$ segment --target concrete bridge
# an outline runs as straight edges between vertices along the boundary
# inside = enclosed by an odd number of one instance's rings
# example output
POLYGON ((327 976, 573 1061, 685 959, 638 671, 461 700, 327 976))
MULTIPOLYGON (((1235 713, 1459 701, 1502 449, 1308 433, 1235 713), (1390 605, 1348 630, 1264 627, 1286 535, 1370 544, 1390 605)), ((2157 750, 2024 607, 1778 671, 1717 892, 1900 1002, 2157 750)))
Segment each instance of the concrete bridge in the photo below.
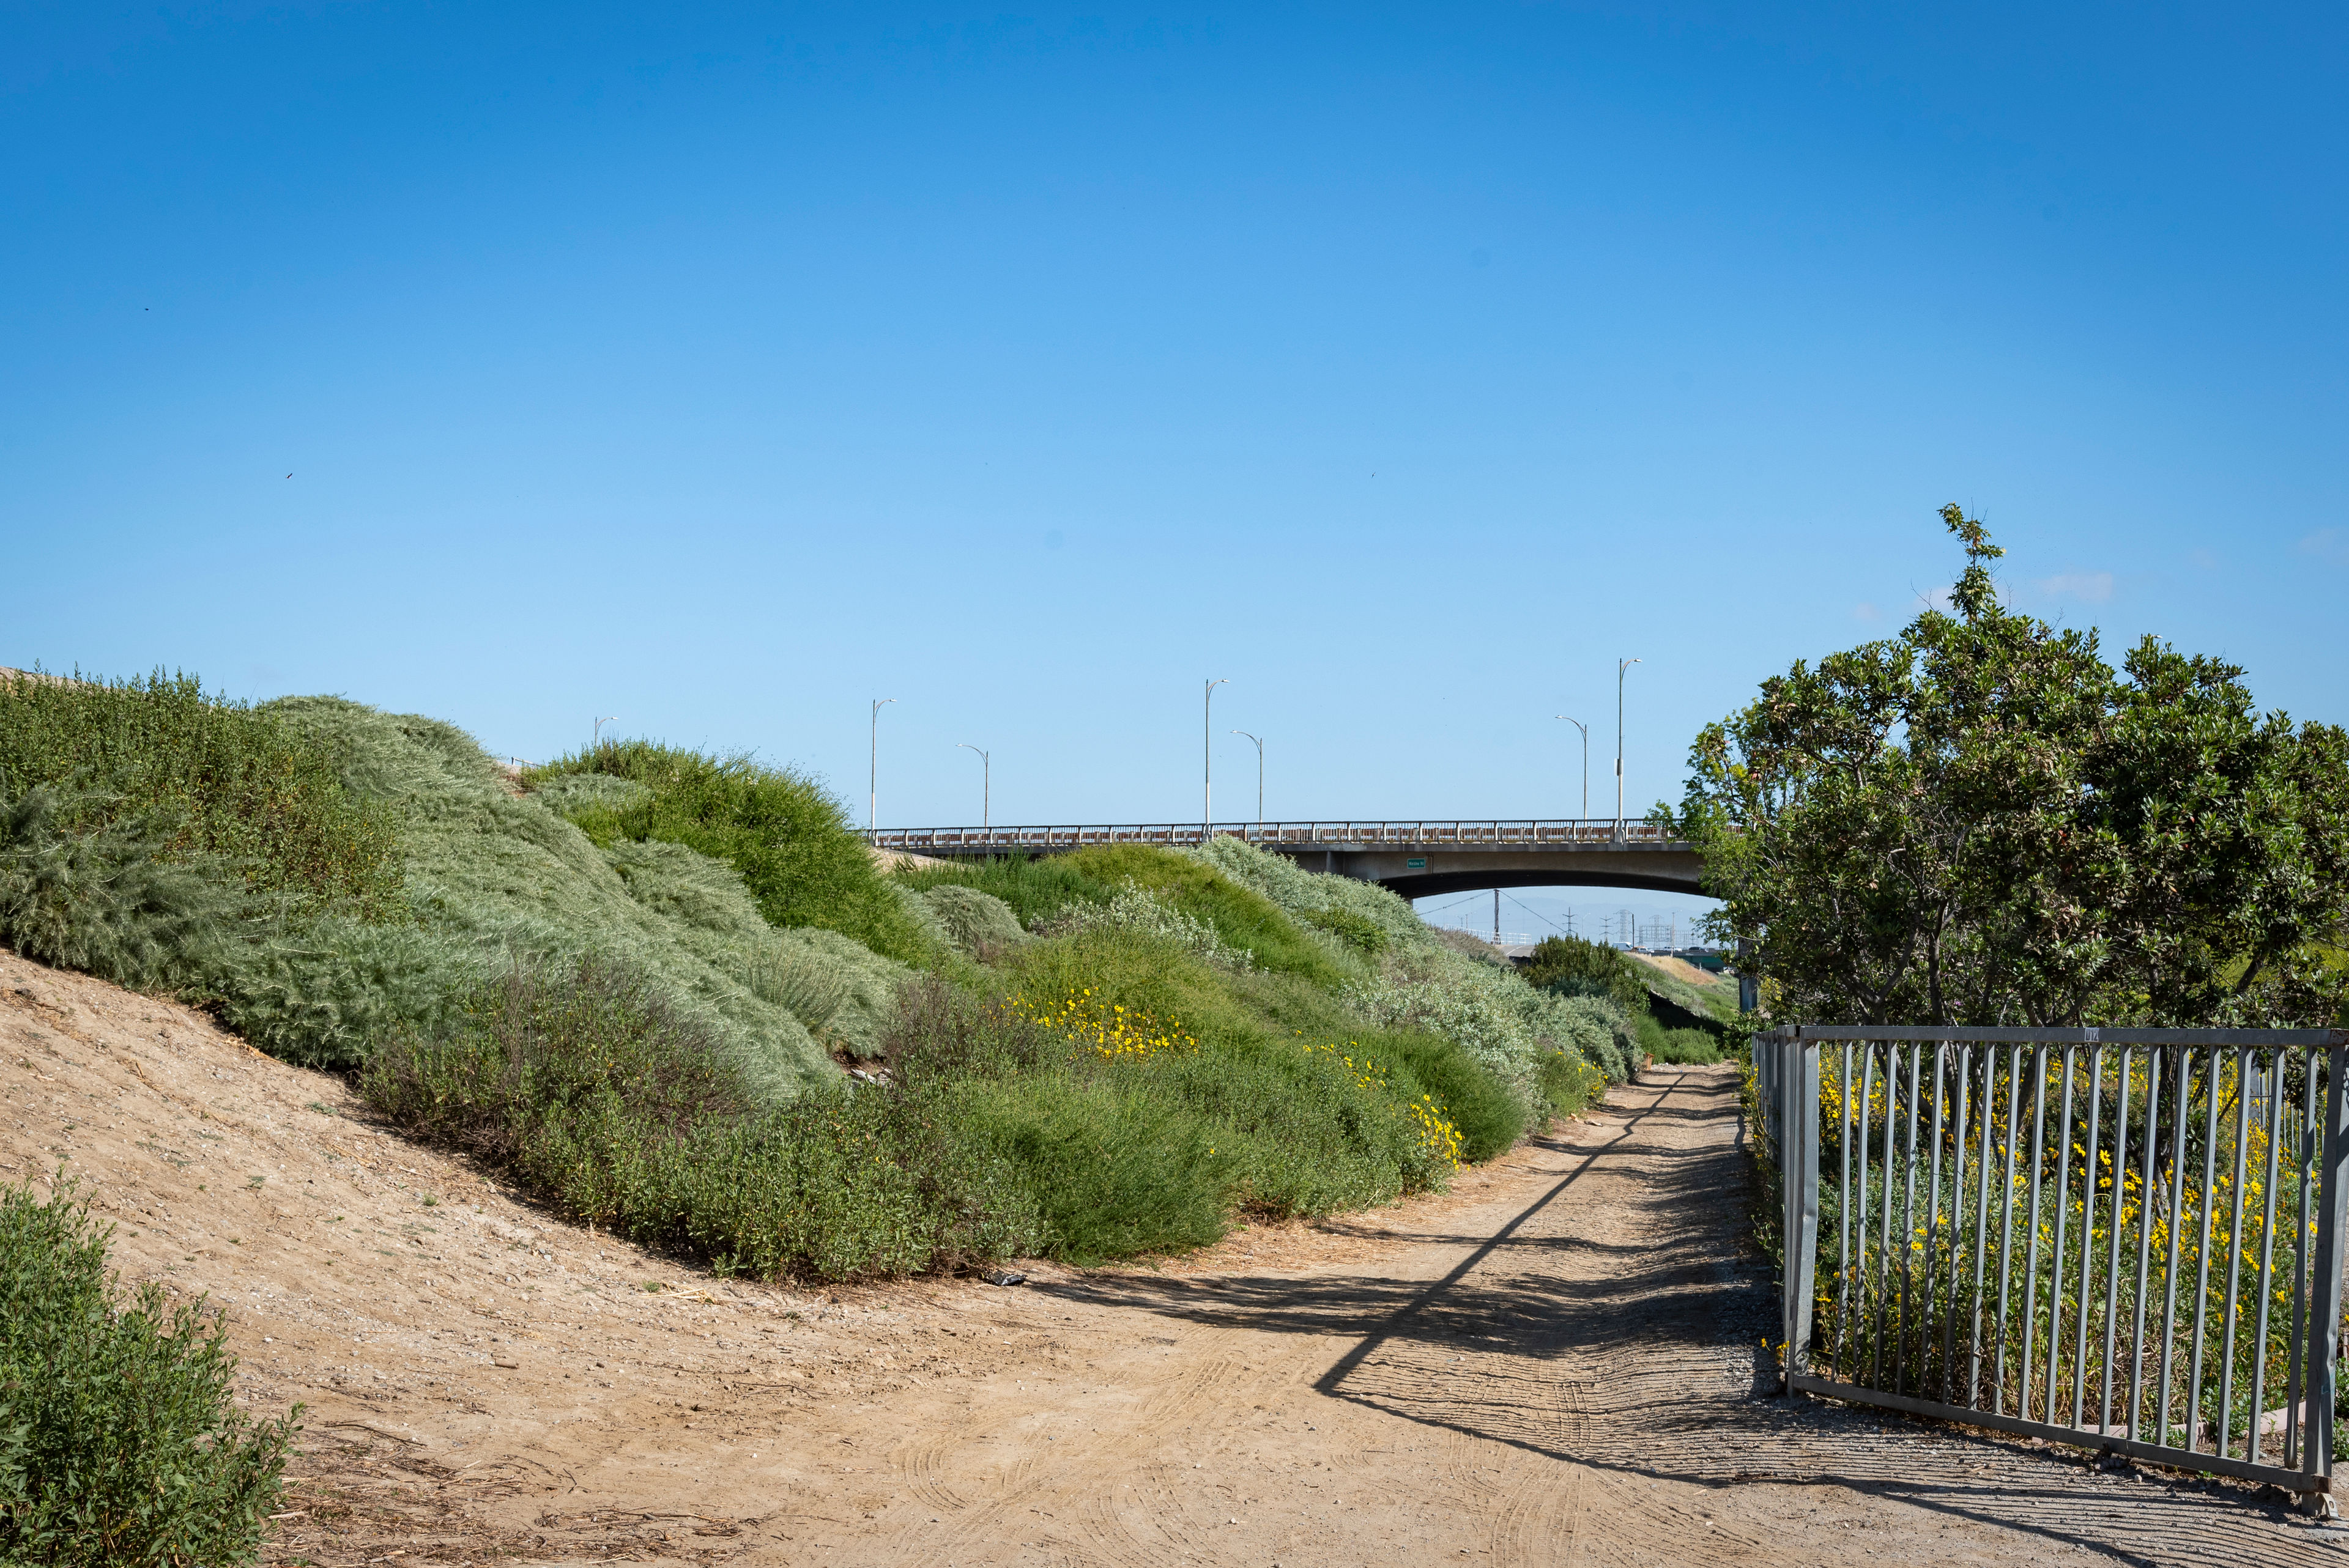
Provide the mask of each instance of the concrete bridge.
POLYGON ((1601 820, 1412 820, 956 828, 880 830, 869 836, 878 849, 943 858, 983 858, 1019 853, 1042 855, 1110 844, 1136 843, 1174 848, 1198 846, 1207 835, 1228 836, 1290 858, 1304 869, 1376 882, 1406 898, 1486 889, 1533 886, 1583 886, 1701 893, 1702 861, 1694 847, 1648 823, 1601 820))

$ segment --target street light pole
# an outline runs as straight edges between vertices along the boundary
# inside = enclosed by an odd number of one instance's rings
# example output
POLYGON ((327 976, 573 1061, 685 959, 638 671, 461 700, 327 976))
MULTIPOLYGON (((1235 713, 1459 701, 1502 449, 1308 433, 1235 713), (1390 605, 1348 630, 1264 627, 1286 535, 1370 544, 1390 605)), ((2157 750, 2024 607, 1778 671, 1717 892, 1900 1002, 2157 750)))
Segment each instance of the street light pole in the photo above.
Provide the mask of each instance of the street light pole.
POLYGON ((989 813, 991 810, 991 761, 989 753, 968 743, 957 743, 957 748, 972 749, 982 758, 983 769, 983 799, 982 827, 983 835, 989 825, 989 813))
POLYGON ((603 723, 616 722, 618 716, 607 716, 595 718, 591 741, 591 757, 600 749, 600 727, 603 723))
POLYGON ((879 707, 894 703, 898 699, 874 699, 871 708, 871 745, 869 763, 868 826, 868 842, 872 841, 877 823, 877 718, 879 707))
POLYGON ((1212 813, 1211 807, 1211 710, 1213 691, 1218 686, 1230 683, 1226 679, 1206 680, 1203 702, 1203 820, 1202 848, 1206 847, 1211 832, 1212 813))
POLYGON ((1618 789, 1618 808, 1614 831, 1616 840, 1619 841, 1623 836, 1624 820, 1623 734, 1624 703, 1624 678, 1630 666, 1643 661, 1634 658, 1619 660, 1619 721, 1618 749, 1615 769, 1618 789))
POLYGON ((1588 820, 1588 726, 1568 716, 1559 715, 1555 717, 1576 725, 1581 736, 1583 765, 1582 771, 1582 798, 1581 820, 1588 820))
POLYGON ((1257 826, 1261 829, 1264 820, 1264 743, 1261 738, 1250 733, 1235 729, 1231 732, 1250 739, 1255 743, 1258 753, 1259 769, 1258 809, 1257 820, 1257 826))

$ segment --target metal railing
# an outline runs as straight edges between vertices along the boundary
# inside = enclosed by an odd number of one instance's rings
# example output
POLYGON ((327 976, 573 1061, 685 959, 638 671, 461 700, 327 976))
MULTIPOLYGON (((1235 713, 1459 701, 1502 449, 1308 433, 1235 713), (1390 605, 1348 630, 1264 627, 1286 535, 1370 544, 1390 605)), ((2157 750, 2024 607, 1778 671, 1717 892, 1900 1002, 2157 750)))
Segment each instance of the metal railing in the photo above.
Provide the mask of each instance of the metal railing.
POLYGON ((1056 851, 1100 845, 1138 843, 1172 847, 1198 846, 1207 836, 1230 836, 1266 848, 1343 849, 1367 847, 1464 849, 1572 850, 1631 846, 1656 849, 1679 844, 1667 830, 1647 821, 1603 820, 1327 820, 1200 824, 964 827, 878 830, 869 835, 874 845, 885 850, 938 855, 1056 851))
POLYGON ((1786 1388, 2076 1444, 2310 1493, 2329 1491, 2349 1171, 2349 1031, 2006 1029, 1799 1026, 1756 1038, 1754 1060, 1763 1132, 1782 1172, 1786 1388))

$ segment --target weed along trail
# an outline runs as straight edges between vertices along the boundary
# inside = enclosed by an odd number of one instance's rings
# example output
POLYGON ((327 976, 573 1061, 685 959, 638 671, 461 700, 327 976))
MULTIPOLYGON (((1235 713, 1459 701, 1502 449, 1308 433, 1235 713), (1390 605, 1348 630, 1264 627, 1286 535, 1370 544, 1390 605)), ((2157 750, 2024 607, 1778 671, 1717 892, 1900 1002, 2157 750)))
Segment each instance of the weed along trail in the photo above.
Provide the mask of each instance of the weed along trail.
POLYGON ((1018 1287, 959 1279, 802 1291, 722 1278, 550 1217, 466 1160, 396 1136, 336 1078, 265 1058, 191 1010, 0 954, 0 1175, 43 1183, 60 1165, 81 1177, 124 1275, 223 1305, 244 1409, 306 1408, 270 1562, 1048 1564, 2101 1561, 2222 1563, 2336 1562, 2335 1536, 2220 1482, 2097 1472, 2052 1450, 1757 1394, 1771 1381, 1760 1339, 1775 1311, 1770 1271, 1737 1243, 1749 1189, 1731 1068, 1650 1068, 1601 1108, 1459 1175, 1451 1190, 1329 1223, 1247 1229, 1163 1272, 1030 1264, 1018 1287))

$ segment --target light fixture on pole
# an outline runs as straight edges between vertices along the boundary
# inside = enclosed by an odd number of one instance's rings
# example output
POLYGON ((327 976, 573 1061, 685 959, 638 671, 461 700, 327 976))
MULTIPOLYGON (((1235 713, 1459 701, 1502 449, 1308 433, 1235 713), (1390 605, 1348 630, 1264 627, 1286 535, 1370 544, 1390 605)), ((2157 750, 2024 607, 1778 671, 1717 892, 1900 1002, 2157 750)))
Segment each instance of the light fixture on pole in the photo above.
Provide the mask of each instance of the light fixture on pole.
POLYGON ((989 825, 989 813, 991 810, 991 761, 989 753, 968 743, 957 743, 957 748, 970 748, 981 758, 983 768, 983 799, 982 824, 983 835, 989 825))
POLYGON ((1231 732, 1250 739, 1256 744, 1258 756, 1258 808, 1257 820, 1257 826, 1261 828, 1264 821, 1264 743, 1261 738, 1250 733, 1235 729, 1231 732))
POLYGON ((608 722, 616 722, 618 716, 607 716, 595 718, 591 740, 591 756, 600 748, 600 728, 603 724, 608 722))
POLYGON ((871 707, 871 735, 870 745, 868 793, 868 841, 870 841, 877 826, 877 718, 879 707, 895 703, 897 699, 874 699, 871 707))
POLYGON ((1630 666, 1644 661, 1632 659, 1619 659, 1619 721, 1618 749, 1615 769, 1618 789, 1618 807, 1613 835, 1618 842, 1622 840, 1624 826, 1623 727, 1624 707, 1624 678, 1630 666))
POLYGON ((1218 686, 1228 683, 1227 679, 1205 680, 1205 693, 1203 700, 1203 818, 1202 848, 1206 846, 1211 834, 1212 813, 1211 805, 1211 710, 1213 691, 1218 686))
POLYGON ((1555 717, 1576 725, 1581 736, 1583 762, 1582 774, 1582 796, 1581 820, 1588 820, 1588 726, 1568 716, 1559 715, 1555 717))

